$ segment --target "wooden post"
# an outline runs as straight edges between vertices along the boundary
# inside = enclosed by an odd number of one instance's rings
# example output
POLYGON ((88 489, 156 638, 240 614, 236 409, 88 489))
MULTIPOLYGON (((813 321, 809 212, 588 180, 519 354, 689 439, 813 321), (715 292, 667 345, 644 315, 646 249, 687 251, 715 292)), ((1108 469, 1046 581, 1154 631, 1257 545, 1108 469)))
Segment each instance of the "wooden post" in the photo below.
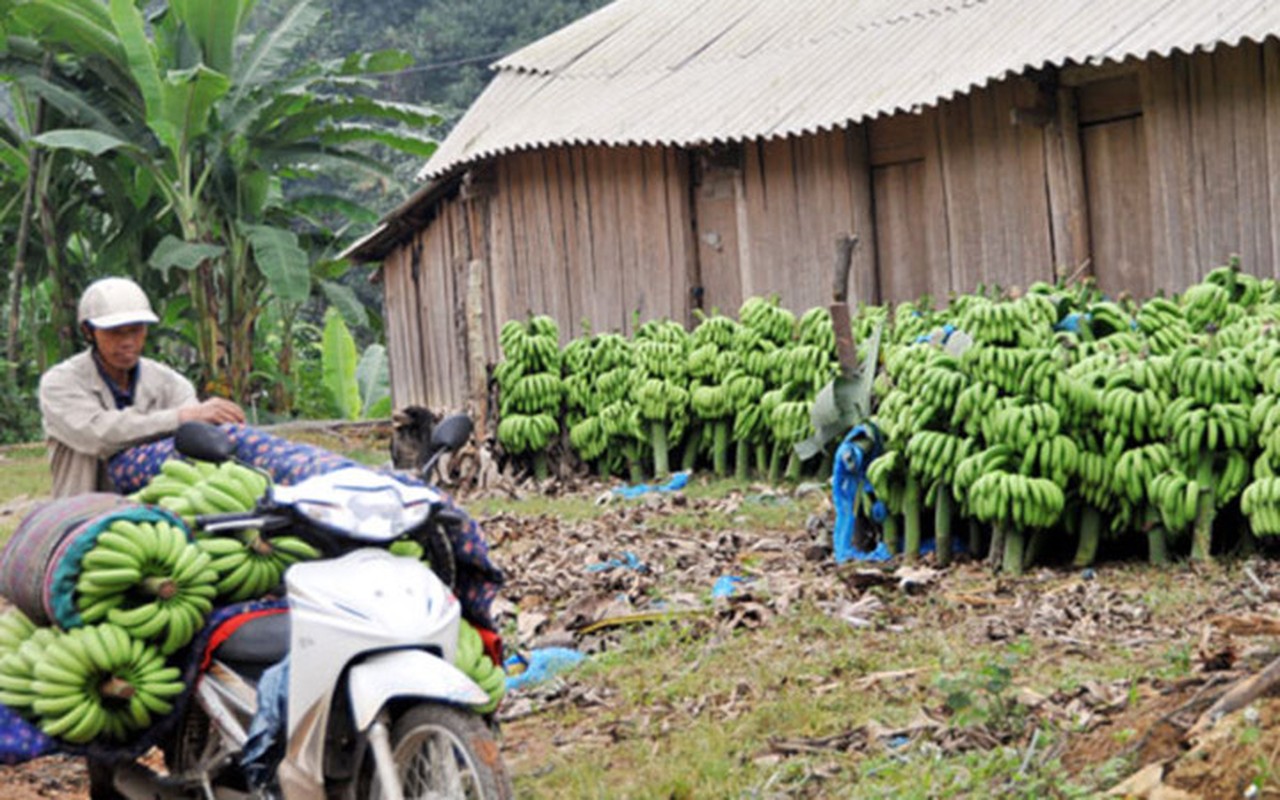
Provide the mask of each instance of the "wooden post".
POLYGON ((848 284, 853 252, 858 243, 858 237, 842 234, 836 239, 836 256, 833 274, 833 286, 832 301, 829 307, 835 335, 837 355, 842 375, 851 378, 857 366, 856 348, 852 333, 850 314, 848 306, 848 284))
POLYGON ((1069 278, 1076 274, 1081 265, 1088 263, 1091 253, 1088 213, 1076 94, 1073 88, 1065 87, 1057 90, 1057 112, 1053 121, 1045 129, 1046 162, 1052 233, 1055 279, 1069 278))
POLYGON ((471 408, 470 413, 475 423, 475 433, 477 441, 484 441, 488 432, 488 379, 485 349, 484 324, 484 273, 487 263, 481 259, 473 259, 468 264, 466 303, 466 328, 465 332, 468 361, 467 367, 469 380, 468 392, 471 408))

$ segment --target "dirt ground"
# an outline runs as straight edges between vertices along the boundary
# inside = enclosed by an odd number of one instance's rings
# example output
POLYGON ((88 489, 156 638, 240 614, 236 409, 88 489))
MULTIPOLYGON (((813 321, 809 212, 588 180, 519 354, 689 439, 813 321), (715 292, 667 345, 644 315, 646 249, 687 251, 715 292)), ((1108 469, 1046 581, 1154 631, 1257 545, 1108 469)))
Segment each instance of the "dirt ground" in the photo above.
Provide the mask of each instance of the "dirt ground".
MULTIPOLYGON (((500 615, 519 608, 520 648, 570 643, 586 651, 612 633, 612 622, 656 611, 653 598, 663 597, 662 613, 698 608, 709 578, 753 565, 761 587, 741 601, 721 604, 706 624, 729 628, 749 627, 799 601, 812 602, 855 623, 861 616, 885 613, 871 587, 898 587, 904 600, 891 610, 896 623, 942 626, 971 642, 998 642, 1026 635, 1035 641, 1041 658, 1088 654, 1091 648, 1120 645, 1140 650, 1167 643, 1180 628, 1204 632, 1180 678, 1091 683, 1047 697, 1026 694, 1018 702, 1076 732, 1053 753, 1072 775, 1116 758, 1128 758, 1123 796, 1161 798, 1268 797, 1278 792, 1250 790, 1252 783, 1269 777, 1280 753, 1280 699, 1267 694, 1208 728, 1196 729, 1202 716, 1229 688, 1260 671, 1280 650, 1280 562, 1257 560, 1238 570, 1185 571, 1198 586, 1176 620, 1154 619, 1140 600, 1145 573, 1135 566, 1105 566, 1084 574, 1045 569, 1018 580, 995 578, 981 565, 970 563, 935 572, 927 563, 914 570, 835 568, 821 542, 829 539, 830 516, 810 499, 762 490, 708 501, 667 494, 636 502, 609 502, 598 518, 574 522, 550 515, 531 517, 503 514, 482 520, 496 559, 510 578, 497 609, 500 615), (787 530, 759 532, 664 525, 664 520, 694 516, 737 518, 752 504, 790 504, 817 511, 787 530), (630 570, 628 563, 665 566, 630 570), (606 564, 601 570, 583 570, 582 564, 606 564)), ((513 696, 504 706, 504 752, 517 775, 537 768, 550 749, 575 741, 608 741, 609 731, 596 730, 588 713, 570 730, 552 732, 524 698, 513 696)), ((84 769, 77 759, 51 757, 21 765, 0 767, 0 800, 81 800, 88 797, 84 769)), ((587 483, 554 490, 604 500, 608 487, 587 483)), ((949 738, 943 745, 958 748, 982 746, 982 731, 949 738)), ((557 701, 588 707, 599 700, 570 691, 557 701)), ((863 731, 842 742, 816 744, 853 748, 858 734, 870 739, 876 732, 863 731)))

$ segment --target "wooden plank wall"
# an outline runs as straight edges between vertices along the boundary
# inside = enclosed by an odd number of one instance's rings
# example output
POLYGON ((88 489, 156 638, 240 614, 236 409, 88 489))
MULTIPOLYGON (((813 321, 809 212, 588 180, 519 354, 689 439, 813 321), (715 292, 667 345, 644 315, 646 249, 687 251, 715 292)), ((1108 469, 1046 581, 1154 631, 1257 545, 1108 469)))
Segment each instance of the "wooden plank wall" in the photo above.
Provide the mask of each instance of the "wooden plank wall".
POLYGON ((631 332, 634 313, 642 321, 666 316, 685 322, 690 314, 689 296, 690 278, 695 256, 690 212, 687 154, 668 148, 578 147, 509 155, 498 161, 495 193, 491 201, 490 272, 494 298, 494 325, 532 313, 549 313, 559 321, 565 342, 587 330, 631 332))
POLYGON ((1272 211, 1280 186, 1280 43, 1273 39, 1260 46, 1246 41, 1234 48, 1219 48, 1212 52, 1152 59, 1141 67, 1153 228, 1152 251, 1160 285, 1176 290, 1193 282, 1237 252, 1246 271, 1274 277, 1280 249, 1280 233, 1275 230, 1272 211))
POLYGON ((421 274, 414 266, 414 245, 396 248, 383 263, 382 272, 383 305, 393 406, 397 408, 413 404, 424 404, 429 402, 426 386, 426 364, 421 350, 420 319, 420 306, 418 302, 417 275, 421 274))
POLYGON ((743 144, 742 179, 736 196, 740 258, 741 295, 731 307, 734 311, 745 297, 777 295, 784 306, 799 311, 830 302, 836 237, 858 233, 860 243, 850 281, 851 300, 865 300, 874 239, 873 213, 868 197, 864 133, 840 130, 801 137, 743 144))
POLYGON ((980 285, 1025 286, 1037 280, 1053 280, 1055 262, 1047 180, 1045 127, 1012 122, 1013 109, 1035 109, 1041 104, 1034 85, 1022 79, 1003 81, 939 105, 937 129, 945 198, 946 260, 952 292, 972 292, 980 285))

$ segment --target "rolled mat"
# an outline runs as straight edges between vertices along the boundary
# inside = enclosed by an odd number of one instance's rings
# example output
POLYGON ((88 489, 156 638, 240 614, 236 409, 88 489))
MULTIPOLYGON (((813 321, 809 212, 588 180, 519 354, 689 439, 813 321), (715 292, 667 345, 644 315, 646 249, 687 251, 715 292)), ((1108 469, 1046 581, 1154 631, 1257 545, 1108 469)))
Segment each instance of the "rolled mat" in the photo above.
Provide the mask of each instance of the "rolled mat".
POLYGON ((38 506, 24 517, 0 553, 0 593, 38 625, 49 625, 53 621, 45 608, 45 583, 50 563, 61 546, 89 521, 108 511, 132 504, 127 498, 111 493, 90 493, 55 500, 38 506))
POLYGON ((76 602, 75 591, 83 558, 94 546, 100 533, 108 529, 117 519, 135 522, 153 522, 164 521, 184 532, 188 541, 192 538, 180 518, 162 508, 136 504, 126 504, 106 511, 86 520, 64 539, 49 559, 43 584, 43 605, 46 616, 56 625, 65 630, 80 626, 82 622, 76 602))

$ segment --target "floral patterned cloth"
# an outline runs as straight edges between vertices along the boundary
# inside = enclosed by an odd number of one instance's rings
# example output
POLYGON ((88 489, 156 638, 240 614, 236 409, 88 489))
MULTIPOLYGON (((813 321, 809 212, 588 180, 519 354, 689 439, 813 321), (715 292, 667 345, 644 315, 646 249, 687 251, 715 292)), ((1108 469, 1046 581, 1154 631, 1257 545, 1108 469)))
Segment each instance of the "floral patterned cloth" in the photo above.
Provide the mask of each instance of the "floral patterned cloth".
MULTIPOLYGON (((310 477, 346 467, 363 467, 359 463, 314 445, 293 442, 249 426, 224 424, 223 428, 236 444, 235 458, 269 472, 276 484, 291 485, 310 477)), ((488 558, 488 549, 477 522, 462 512, 446 494, 446 502, 460 512, 465 521, 460 527, 448 529, 457 562, 457 575, 454 589, 467 619, 479 627, 491 629, 495 626, 489 609, 505 579, 502 573, 488 558)), ((174 440, 170 437, 127 449, 112 457, 108 463, 108 472, 118 491, 127 494, 138 491, 159 473, 161 464, 174 454, 174 440)), ((421 480, 394 473, 396 479, 412 485, 422 485, 421 480)))

